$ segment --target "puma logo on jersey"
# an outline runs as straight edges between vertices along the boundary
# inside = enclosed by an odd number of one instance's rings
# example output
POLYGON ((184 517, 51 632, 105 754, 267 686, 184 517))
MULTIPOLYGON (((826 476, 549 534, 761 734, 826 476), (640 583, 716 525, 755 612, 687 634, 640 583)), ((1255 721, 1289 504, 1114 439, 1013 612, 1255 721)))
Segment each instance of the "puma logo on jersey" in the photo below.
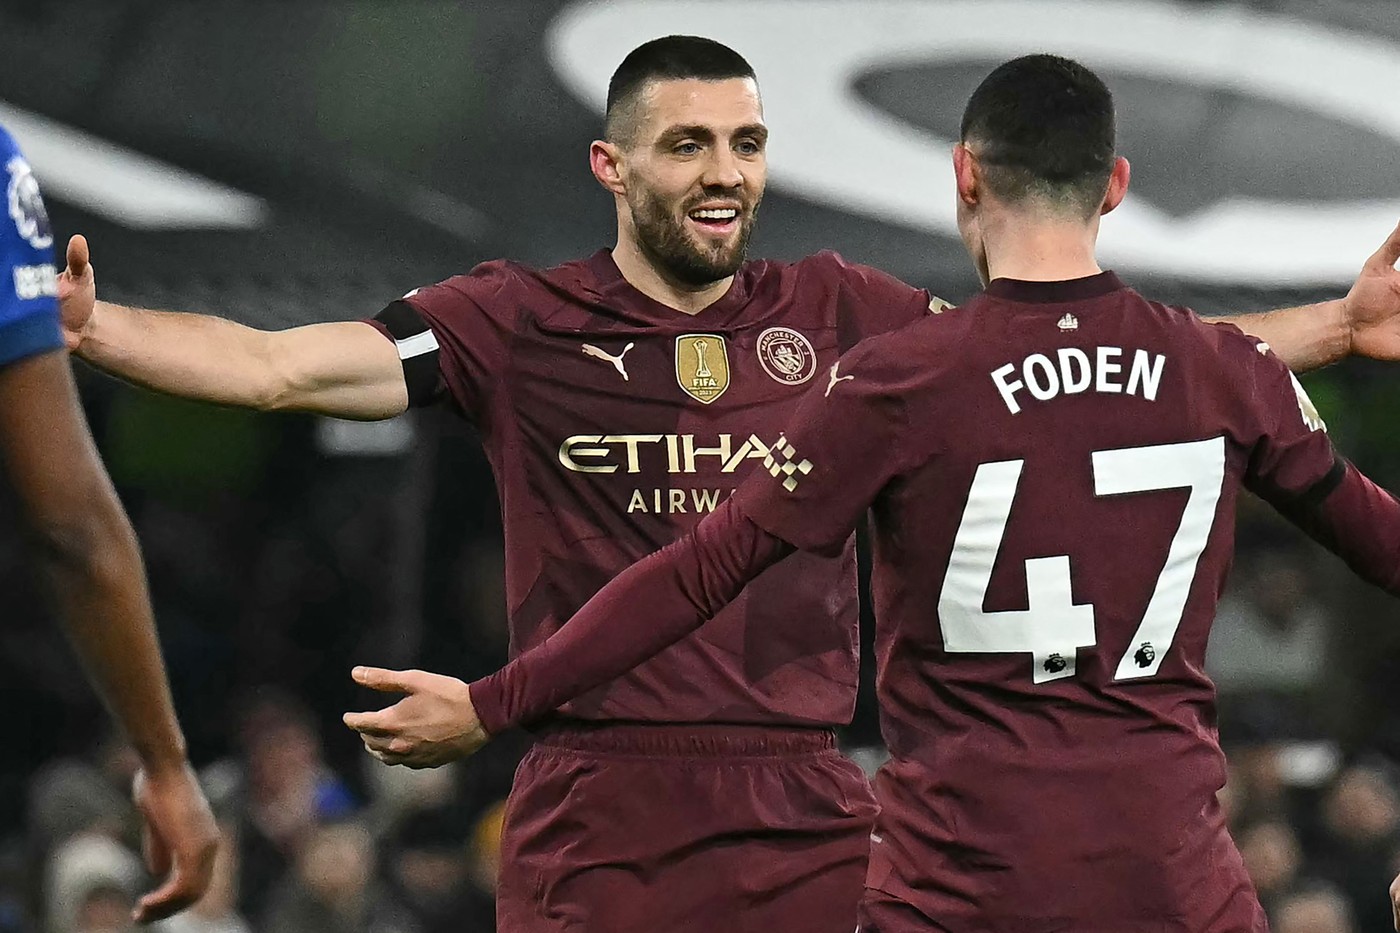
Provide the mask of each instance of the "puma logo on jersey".
POLYGON ((831 392, 838 382, 852 380, 856 377, 852 375, 840 376, 837 375, 839 361, 832 366, 830 373, 830 381, 824 393, 824 397, 829 397, 831 392))
POLYGON ((591 344, 582 345, 582 351, 586 356, 605 361, 610 362, 625 381, 631 381, 624 365, 623 358, 636 344, 629 342, 618 356, 614 356, 591 344))

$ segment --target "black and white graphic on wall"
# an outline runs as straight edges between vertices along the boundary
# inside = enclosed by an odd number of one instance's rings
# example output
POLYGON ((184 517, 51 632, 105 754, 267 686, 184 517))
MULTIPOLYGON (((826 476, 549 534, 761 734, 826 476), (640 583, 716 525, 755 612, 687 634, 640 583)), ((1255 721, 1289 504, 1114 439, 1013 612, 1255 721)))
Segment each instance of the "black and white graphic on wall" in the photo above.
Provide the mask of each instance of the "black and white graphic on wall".
MULTIPOLYGON (((1237 97, 1242 108, 1282 107, 1373 140, 1378 152, 1400 148, 1400 109, 1391 90, 1400 83, 1400 42, 1318 20, 1298 12, 1281 13, 1241 4, 1184 4, 1162 0, 817 0, 802 5, 801 29, 793 28, 793 5, 785 0, 616 0, 607 4, 574 2, 553 21, 547 41, 551 63, 568 89, 601 112, 612 67, 634 46, 658 35, 690 32, 732 44, 760 74, 769 129, 769 179, 776 190, 873 219, 948 237, 958 236, 948 134, 907 120, 862 95, 858 84, 870 75, 911 66, 970 69, 980 75, 1005 58, 1052 49, 1135 87, 1200 88, 1237 97)), ((1350 282, 1357 264, 1393 226, 1400 202, 1392 190, 1371 191, 1360 184, 1321 197, 1281 186, 1271 191, 1224 190, 1186 214, 1173 214, 1141 185, 1103 222, 1103 261, 1130 271, 1170 275, 1205 282, 1278 286, 1350 282)), ((1221 172, 1248 172, 1247 164, 1221 166, 1221 172)), ((1249 158, 1267 161, 1271 153, 1262 150, 1249 158)))

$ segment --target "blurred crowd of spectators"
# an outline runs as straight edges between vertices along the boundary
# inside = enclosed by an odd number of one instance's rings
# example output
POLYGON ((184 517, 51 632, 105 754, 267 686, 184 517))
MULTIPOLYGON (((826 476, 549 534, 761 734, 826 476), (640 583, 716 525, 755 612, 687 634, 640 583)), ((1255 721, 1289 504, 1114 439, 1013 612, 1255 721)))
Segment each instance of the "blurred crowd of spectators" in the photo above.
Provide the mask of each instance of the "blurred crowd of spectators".
MULTIPOLYGON (((504 798, 526 738, 506 736, 470 762, 432 772, 383 767, 339 721, 345 710, 376 708, 394 699, 359 689, 348 678, 353 665, 417 666, 470 679, 495 668, 506 653, 499 518, 489 471, 469 432, 443 412, 385 426, 350 426, 297 416, 260 416, 170 401, 85 374, 85 394, 102 450, 142 538, 176 700, 192 751, 227 838, 213 891, 196 909, 157 928, 166 933, 472 933, 494 929, 492 899, 504 798)), ((1393 699, 1400 640, 1377 634, 1394 611, 1292 532, 1244 508, 1237 571, 1219 615, 1207 665, 1222 691, 1221 728, 1232 770, 1222 803, 1278 933, 1372 933, 1390 928, 1387 886, 1400 868, 1400 704, 1393 699)), ((117 738, 44 608, 0 496, 0 688, 11 753, 0 757, 0 933, 115 933, 129 928, 130 905, 145 885, 139 828, 127 796, 135 759, 117 738)), ((863 764, 881 757, 867 689, 862 713, 843 740, 863 764)))

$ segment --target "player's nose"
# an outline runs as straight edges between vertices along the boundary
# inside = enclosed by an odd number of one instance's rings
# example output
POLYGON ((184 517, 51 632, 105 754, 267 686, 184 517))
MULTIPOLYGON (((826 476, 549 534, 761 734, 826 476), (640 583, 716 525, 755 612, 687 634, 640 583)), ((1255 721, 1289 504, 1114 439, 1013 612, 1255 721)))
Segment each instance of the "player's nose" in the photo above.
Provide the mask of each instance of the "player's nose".
POLYGON ((703 182, 706 187, 734 189, 741 188, 745 180, 740 162, 733 152, 724 148, 717 148, 707 164, 703 182))

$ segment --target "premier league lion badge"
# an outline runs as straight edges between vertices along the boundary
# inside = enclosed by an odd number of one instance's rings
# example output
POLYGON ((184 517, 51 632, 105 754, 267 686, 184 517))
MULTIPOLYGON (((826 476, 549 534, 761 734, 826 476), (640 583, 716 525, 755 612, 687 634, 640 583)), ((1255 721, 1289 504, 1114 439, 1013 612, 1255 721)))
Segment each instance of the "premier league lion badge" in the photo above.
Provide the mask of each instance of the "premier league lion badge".
POLYGON ((8 213, 15 223, 20 236, 36 249, 48 249, 53 241, 51 225, 43 203, 38 184, 25 160, 16 156, 7 163, 6 169, 10 176, 7 189, 8 213))

